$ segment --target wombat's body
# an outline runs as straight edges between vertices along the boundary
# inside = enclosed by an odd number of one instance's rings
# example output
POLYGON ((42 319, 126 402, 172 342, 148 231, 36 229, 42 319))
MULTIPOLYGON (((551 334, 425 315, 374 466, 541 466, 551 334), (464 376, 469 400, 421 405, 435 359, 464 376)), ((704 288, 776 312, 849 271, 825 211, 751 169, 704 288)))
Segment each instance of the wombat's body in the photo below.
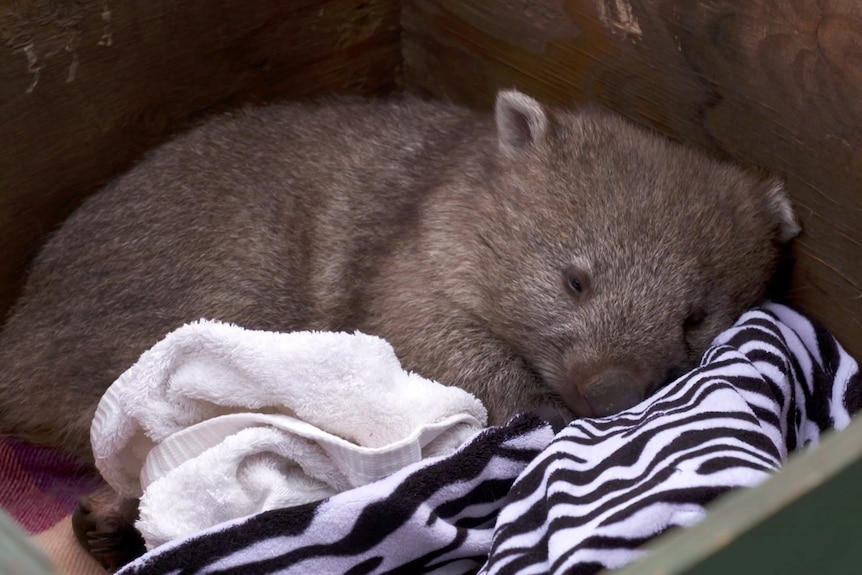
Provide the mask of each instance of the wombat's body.
POLYGON ((582 415, 605 414, 630 406, 673 374, 691 367, 713 336, 762 296, 779 259, 777 246, 798 230, 783 189, 732 166, 710 160, 598 110, 564 111, 547 108, 514 91, 499 96, 495 116, 428 101, 348 102, 319 106, 291 105, 250 110, 217 119, 157 150, 131 172, 88 200, 51 238, 34 264, 23 296, 10 315, 0 339, 0 429, 65 448, 88 460, 89 424, 100 395, 143 351, 181 324, 204 316, 265 330, 360 330, 388 338, 407 369, 472 392, 485 402, 494 424, 523 409, 548 404, 582 415))

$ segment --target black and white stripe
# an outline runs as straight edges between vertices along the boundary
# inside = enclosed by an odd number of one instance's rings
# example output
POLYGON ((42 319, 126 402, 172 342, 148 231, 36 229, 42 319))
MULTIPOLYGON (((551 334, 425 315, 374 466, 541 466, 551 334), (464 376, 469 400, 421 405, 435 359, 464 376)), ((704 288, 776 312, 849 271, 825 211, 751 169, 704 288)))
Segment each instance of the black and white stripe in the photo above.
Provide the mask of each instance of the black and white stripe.
POLYGON ((575 421, 564 428, 534 414, 524 414, 503 427, 485 429, 451 457, 419 462, 385 479, 306 506, 275 510, 216 527, 191 538, 165 545, 124 569, 123 574, 426 573, 594 573, 606 567, 617 568, 640 557, 640 545, 673 526, 688 526, 705 517, 705 505, 730 489, 758 484, 780 467, 790 451, 816 443, 823 430, 844 428, 861 405, 862 384, 856 363, 821 326, 784 306, 770 304, 745 314, 735 326, 718 337, 698 368, 669 385, 638 406, 616 416, 575 421))

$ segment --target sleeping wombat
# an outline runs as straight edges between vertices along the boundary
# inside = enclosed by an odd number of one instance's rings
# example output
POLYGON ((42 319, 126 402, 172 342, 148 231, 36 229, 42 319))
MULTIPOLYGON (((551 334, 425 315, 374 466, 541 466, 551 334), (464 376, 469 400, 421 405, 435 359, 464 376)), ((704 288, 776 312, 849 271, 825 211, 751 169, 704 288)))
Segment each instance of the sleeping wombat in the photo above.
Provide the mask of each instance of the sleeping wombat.
POLYGON ((99 397, 115 378, 168 331, 205 316, 256 329, 360 330, 388 338, 408 370, 471 391, 485 402, 493 424, 533 406, 552 405, 576 415, 608 415, 635 404, 670 377, 690 368, 715 334, 762 297, 779 258, 778 246, 799 232, 783 187, 679 146, 601 110, 585 107, 572 112, 546 107, 519 92, 500 92, 493 116, 440 103, 343 101, 326 105, 287 105, 248 110, 220 117, 158 149, 131 171, 85 202, 51 238, 34 263, 23 295, 9 316, 0 340, 0 429, 69 450, 89 460, 88 430, 99 397))

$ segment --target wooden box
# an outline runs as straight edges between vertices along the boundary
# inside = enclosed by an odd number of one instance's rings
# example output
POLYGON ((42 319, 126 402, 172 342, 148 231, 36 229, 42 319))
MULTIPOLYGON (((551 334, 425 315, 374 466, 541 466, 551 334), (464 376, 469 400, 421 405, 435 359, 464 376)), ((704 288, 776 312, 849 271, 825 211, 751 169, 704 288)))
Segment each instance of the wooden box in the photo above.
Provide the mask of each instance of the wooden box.
MULTIPOLYGON (((515 86, 551 103, 598 101, 677 140, 784 177, 805 231, 795 244, 796 263, 787 293, 789 302, 825 323, 853 356, 862 357, 862 19, 862 4, 853 0, 768 2, 668 0, 301 0, 283 3, 271 0, 149 0, 145 2, 0 0, 0 310, 5 313, 18 291, 29 261, 45 237, 86 195, 129 166, 140 154, 206 114, 242 104, 339 92, 382 94, 402 89, 482 107, 489 107, 496 89, 515 86)), ((758 564, 755 557, 788 556, 787 566, 770 572, 812 572, 788 552, 798 537, 828 553, 834 572, 850 572, 852 543, 840 533, 862 533, 855 486, 862 485, 862 429, 858 423, 812 452, 796 459, 773 481, 719 503, 713 516, 695 528, 657 543, 658 552, 628 573, 717 572, 758 564)))

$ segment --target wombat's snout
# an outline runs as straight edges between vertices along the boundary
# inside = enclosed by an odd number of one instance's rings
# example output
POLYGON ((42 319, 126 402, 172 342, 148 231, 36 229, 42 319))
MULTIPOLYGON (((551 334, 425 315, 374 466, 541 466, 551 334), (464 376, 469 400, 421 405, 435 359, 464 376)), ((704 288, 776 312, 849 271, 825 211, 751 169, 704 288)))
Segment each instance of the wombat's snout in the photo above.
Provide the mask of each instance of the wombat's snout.
POLYGON ((570 407, 579 415, 587 417, 602 417, 618 413, 641 402, 645 398, 649 385, 644 379, 634 372, 620 368, 614 368, 603 371, 589 380, 577 391, 565 398, 570 407))

